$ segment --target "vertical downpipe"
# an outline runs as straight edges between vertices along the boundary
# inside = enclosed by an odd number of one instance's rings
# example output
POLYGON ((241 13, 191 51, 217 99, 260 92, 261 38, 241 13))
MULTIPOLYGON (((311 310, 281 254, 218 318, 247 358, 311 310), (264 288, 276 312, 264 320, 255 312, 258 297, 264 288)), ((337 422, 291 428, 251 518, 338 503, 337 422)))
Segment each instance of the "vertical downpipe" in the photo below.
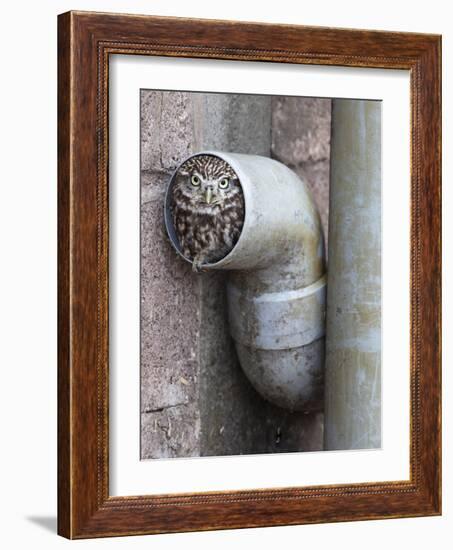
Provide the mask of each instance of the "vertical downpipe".
POLYGON ((331 170, 328 254, 329 261, 327 295, 325 416, 324 442, 326 450, 379 448, 381 444, 381 103, 377 101, 340 100, 333 100, 332 111, 331 170))

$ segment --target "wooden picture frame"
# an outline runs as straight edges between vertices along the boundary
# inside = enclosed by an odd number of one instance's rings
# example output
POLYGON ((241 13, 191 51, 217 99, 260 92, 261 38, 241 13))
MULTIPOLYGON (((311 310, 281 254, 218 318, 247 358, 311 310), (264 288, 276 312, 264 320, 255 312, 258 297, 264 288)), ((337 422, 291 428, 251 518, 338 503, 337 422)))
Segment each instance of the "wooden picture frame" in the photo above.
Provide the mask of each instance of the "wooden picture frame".
POLYGON ((436 35, 324 28, 81 12, 71 12, 59 15, 58 108, 58 252, 59 258, 58 365, 58 533, 69 538, 80 538, 343 521, 436 515, 441 514, 441 329, 441 120, 441 38, 436 35), (411 119, 410 350, 410 480, 326 486, 126 497, 109 496, 108 307, 108 114, 109 58, 110 54, 204 58, 410 70, 411 119))

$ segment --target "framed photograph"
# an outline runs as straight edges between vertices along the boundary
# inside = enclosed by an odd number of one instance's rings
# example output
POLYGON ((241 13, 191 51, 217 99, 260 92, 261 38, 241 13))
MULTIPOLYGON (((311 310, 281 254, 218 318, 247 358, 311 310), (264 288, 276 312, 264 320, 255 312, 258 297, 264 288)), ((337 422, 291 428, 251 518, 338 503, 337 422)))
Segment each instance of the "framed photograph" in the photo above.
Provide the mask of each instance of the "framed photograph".
POLYGON ((58 532, 67 539, 435 515, 441 514, 440 220, 441 206, 441 38, 435 35, 79 12, 59 15, 58 198, 59 209, 58 532))

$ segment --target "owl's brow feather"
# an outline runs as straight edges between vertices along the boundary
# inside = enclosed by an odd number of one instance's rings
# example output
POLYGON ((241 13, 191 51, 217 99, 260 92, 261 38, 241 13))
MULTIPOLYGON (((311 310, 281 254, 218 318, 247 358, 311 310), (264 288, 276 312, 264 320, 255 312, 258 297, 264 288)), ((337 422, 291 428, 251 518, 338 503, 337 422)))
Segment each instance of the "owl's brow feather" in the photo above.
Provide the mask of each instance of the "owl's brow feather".
POLYGON ((211 179, 218 178, 222 176, 226 176, 232 178, 237 178, 236 174, 229 164, 222 159, 213 155, 199 155, 189 159, 182 164, 179 170, 181 172, 188 172, 190 173, 196 171, 203 177, 207 179, 211 179))

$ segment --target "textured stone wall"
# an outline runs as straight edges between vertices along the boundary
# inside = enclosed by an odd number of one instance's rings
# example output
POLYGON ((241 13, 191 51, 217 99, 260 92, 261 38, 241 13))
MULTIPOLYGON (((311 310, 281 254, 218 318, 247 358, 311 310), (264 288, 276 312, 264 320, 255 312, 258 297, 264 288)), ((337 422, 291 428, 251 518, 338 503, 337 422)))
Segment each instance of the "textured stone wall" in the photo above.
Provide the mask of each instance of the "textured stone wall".
POLYGON ((327 121, 327 106, 307 107, 304 102, 315 100, 298 98, 299 104, 267 96, 259 96, 143 91, 141 99, 141 229, 142 233, 141 292, 142 313, 141 320, 141 417, 142 425, 141 458, 220 455, 317 450, 322 449, 322 412, 309 415, 286 412, 264 401, 251 386, 241 370, 228 330, 226 310, 225 273, 192 274, 190 267, 176 255, 168 242, 163 225, 163 200, 165 187, 173 171, 182 159, 198 150, 209 149, 274 156, 297 170, 312 174, 311 184, 321 205, 327 179, 320 184, 314 174, 328 163, 328 145, 309 145, 309 138, 329 141, 323 123, 317 131, 315 119, 320 109, 327 121), (311 127, 310 134, 298 119, 300 115, 311 127))
POLYGON ((331 99, 287 97, 272 97, 272 156, 294 170, 308 185, 312 192, 320 214, 326 241, 328 232, 330 149, 331 119, 331 99))
POLYGON ((168 243, 163 224, 163 203, 165 187, 179 160, 192 152, 194 144, 193 129, 193 109, 188 94, 176 92, 171 94, 142 92, 141 119, 141 420, 141 457, 191 456, 199 454, 200 414, 198 403, 199 364, 198 351, 198 342, 201 313, 199 280, 191 276, 191 269, 176 256, 168 243))

